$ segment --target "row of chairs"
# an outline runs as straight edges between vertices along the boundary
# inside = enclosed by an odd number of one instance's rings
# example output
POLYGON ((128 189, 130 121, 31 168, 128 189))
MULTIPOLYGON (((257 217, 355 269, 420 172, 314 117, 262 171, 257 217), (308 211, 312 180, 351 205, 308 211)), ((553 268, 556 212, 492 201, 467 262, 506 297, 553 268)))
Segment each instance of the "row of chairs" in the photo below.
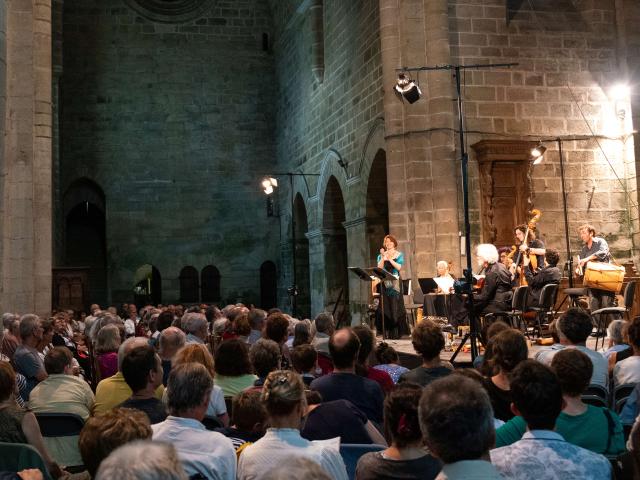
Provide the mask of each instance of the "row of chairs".
POLYGON ((627 400, 636 386, 635 383, 616 385, 610 392, 603 386, 594 384, 589 386, 587 390, 582 396, 582 400, 586 403, 597 406, 610 408, 619 414, 622 410, 627 400))

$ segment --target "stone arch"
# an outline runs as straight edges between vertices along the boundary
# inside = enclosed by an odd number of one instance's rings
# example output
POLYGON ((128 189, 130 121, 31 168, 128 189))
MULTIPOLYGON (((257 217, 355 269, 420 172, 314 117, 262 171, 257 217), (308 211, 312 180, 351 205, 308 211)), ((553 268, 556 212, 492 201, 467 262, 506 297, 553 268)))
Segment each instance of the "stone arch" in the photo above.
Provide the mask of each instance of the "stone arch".
POLYGON ((368 247, 367 255, 371 262, 375 261, 378 251, 381 246, 384 236, 389 233, 389 214, 387 184, 386 151, 380 148, 376 153, 369 169, 369 175, 366 181, 365 209, 366 227, 365 233, 368 247))
POLYGON ((155 305, 162 303, 162 282, 161 275, 157 267, 151 264, 144 264, 139 267, 134 274, 133 285, 134 302, 138 308, 148 303, 155 305))
POLYGON ((199 301, 199 277, 198 272, 194 266, 186 266, 181 269, 179 276, 180 302, 194 303, 199 301))
MULTIPOLYGON (((317 202, 318 206, 317 213, 317 228, 323 228, 324 206, 327 187, 332 177, 338 183, 343 200, 346 200, 348 189, 347 178, 345 170, 339 163, 344 161, 338 150, 329 149, 326 154, 321 164, 319 181, 318 181, 314 198, 317 202)), ((345 216, 349 216, 348 215, 345 202, 345 216)))

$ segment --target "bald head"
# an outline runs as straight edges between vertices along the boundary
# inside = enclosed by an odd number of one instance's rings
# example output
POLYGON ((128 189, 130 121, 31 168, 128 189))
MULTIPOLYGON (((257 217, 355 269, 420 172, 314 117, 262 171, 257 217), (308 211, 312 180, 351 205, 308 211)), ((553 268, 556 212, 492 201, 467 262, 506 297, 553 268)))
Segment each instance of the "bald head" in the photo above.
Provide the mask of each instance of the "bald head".
POLYGON ((347 369, 354 368, 360 347, 360 342, 357 336, 351 328, 344 328, 335 332, 331 337, 329 343, 329 351, 336 369, 347 369))
POLYGON ((186 336, 184 332, 176 327, 172 326, 166 328, 161 332, 159 340, 159 354, 162 359, 168 360, 172 358, 178 350, 184 346, 186 341, 186 336))
POLYGON ((137 347, 149 345, 149 340, 145 337, 131 337, 123 342, 120 346, 118 350, 118 371, 121 371, 121 368, 124 357, 132 350, 137 347))

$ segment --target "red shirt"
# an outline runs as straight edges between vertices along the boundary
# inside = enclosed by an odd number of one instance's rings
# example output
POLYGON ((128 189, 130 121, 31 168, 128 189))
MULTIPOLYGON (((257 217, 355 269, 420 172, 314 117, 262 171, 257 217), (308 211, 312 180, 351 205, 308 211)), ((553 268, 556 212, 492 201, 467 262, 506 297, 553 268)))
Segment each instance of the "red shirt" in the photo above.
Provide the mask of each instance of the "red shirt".
POLYGON ((385 394, 386 394, 392 391, 394 387, 393 381, 390 375, 386 372, 370 367, 368 367, 368 371, 367 378, 376 381, 381 387, 385 394))

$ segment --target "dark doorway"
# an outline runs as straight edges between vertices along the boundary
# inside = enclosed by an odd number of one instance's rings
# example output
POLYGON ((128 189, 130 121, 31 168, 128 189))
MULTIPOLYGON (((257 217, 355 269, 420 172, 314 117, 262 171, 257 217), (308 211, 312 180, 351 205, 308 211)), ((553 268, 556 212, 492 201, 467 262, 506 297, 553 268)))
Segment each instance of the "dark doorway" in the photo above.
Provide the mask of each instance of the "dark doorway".
POLYGON ((349 324, 348 304, 349 300, 347 269, 347 244, 346 231, 343 224, 346 218, 344 199, 338 181, 332 176, 328 182, 323 205, 323 228, 325 232, 323 236, 326 289, 325 294, 325 303, 328 311, 336 311, 335 320, 342 325, 349 324))
POLYGON ((384 150, 378 150, 372 164, 367 187, 366 208, 366 231, 368 246, 368 258, 369 266, 374 266, 379 250, 382 246, 384 236, 389 233, 388 199, 387 194, 387 184, 386 155, 384 150))
POLYGON ((146 264, 138 268, 134 277, 134 302, 138 308, 148 304, 158 305, 162 303, 162 285, 160 272, 154 265, 146 264))
POLYGON ((260 282, 261 302, 261 306, 263 309, 268 310, 277 306, 277 272, 275 263, 271 261, 265 261, 260 268, 260 282))
POLYGON ((201 272, 201 298, 203 302, 219 302, 221 299, 221 278, 219 270, 214 265, 208 265, 203 268, 201 272))
POLYGON ((298 288, 297 307, 297 313, 300 318, 310 318, 311 312, 310 278, 309 257, 309 242, 306 236, 308 229, 308 222, 306 209, 302 198, 299 193, 295 198, 294 205, 294 209, 296 232, 296 246, 295 250, 296 260, 296 280, 298 288))
POLYGON ((185 266, 181 271, 179 276, 180 292, 180 301, 187 303, 195 303, 199 301, 199 278, 198 271, 192 266, 185 266))

